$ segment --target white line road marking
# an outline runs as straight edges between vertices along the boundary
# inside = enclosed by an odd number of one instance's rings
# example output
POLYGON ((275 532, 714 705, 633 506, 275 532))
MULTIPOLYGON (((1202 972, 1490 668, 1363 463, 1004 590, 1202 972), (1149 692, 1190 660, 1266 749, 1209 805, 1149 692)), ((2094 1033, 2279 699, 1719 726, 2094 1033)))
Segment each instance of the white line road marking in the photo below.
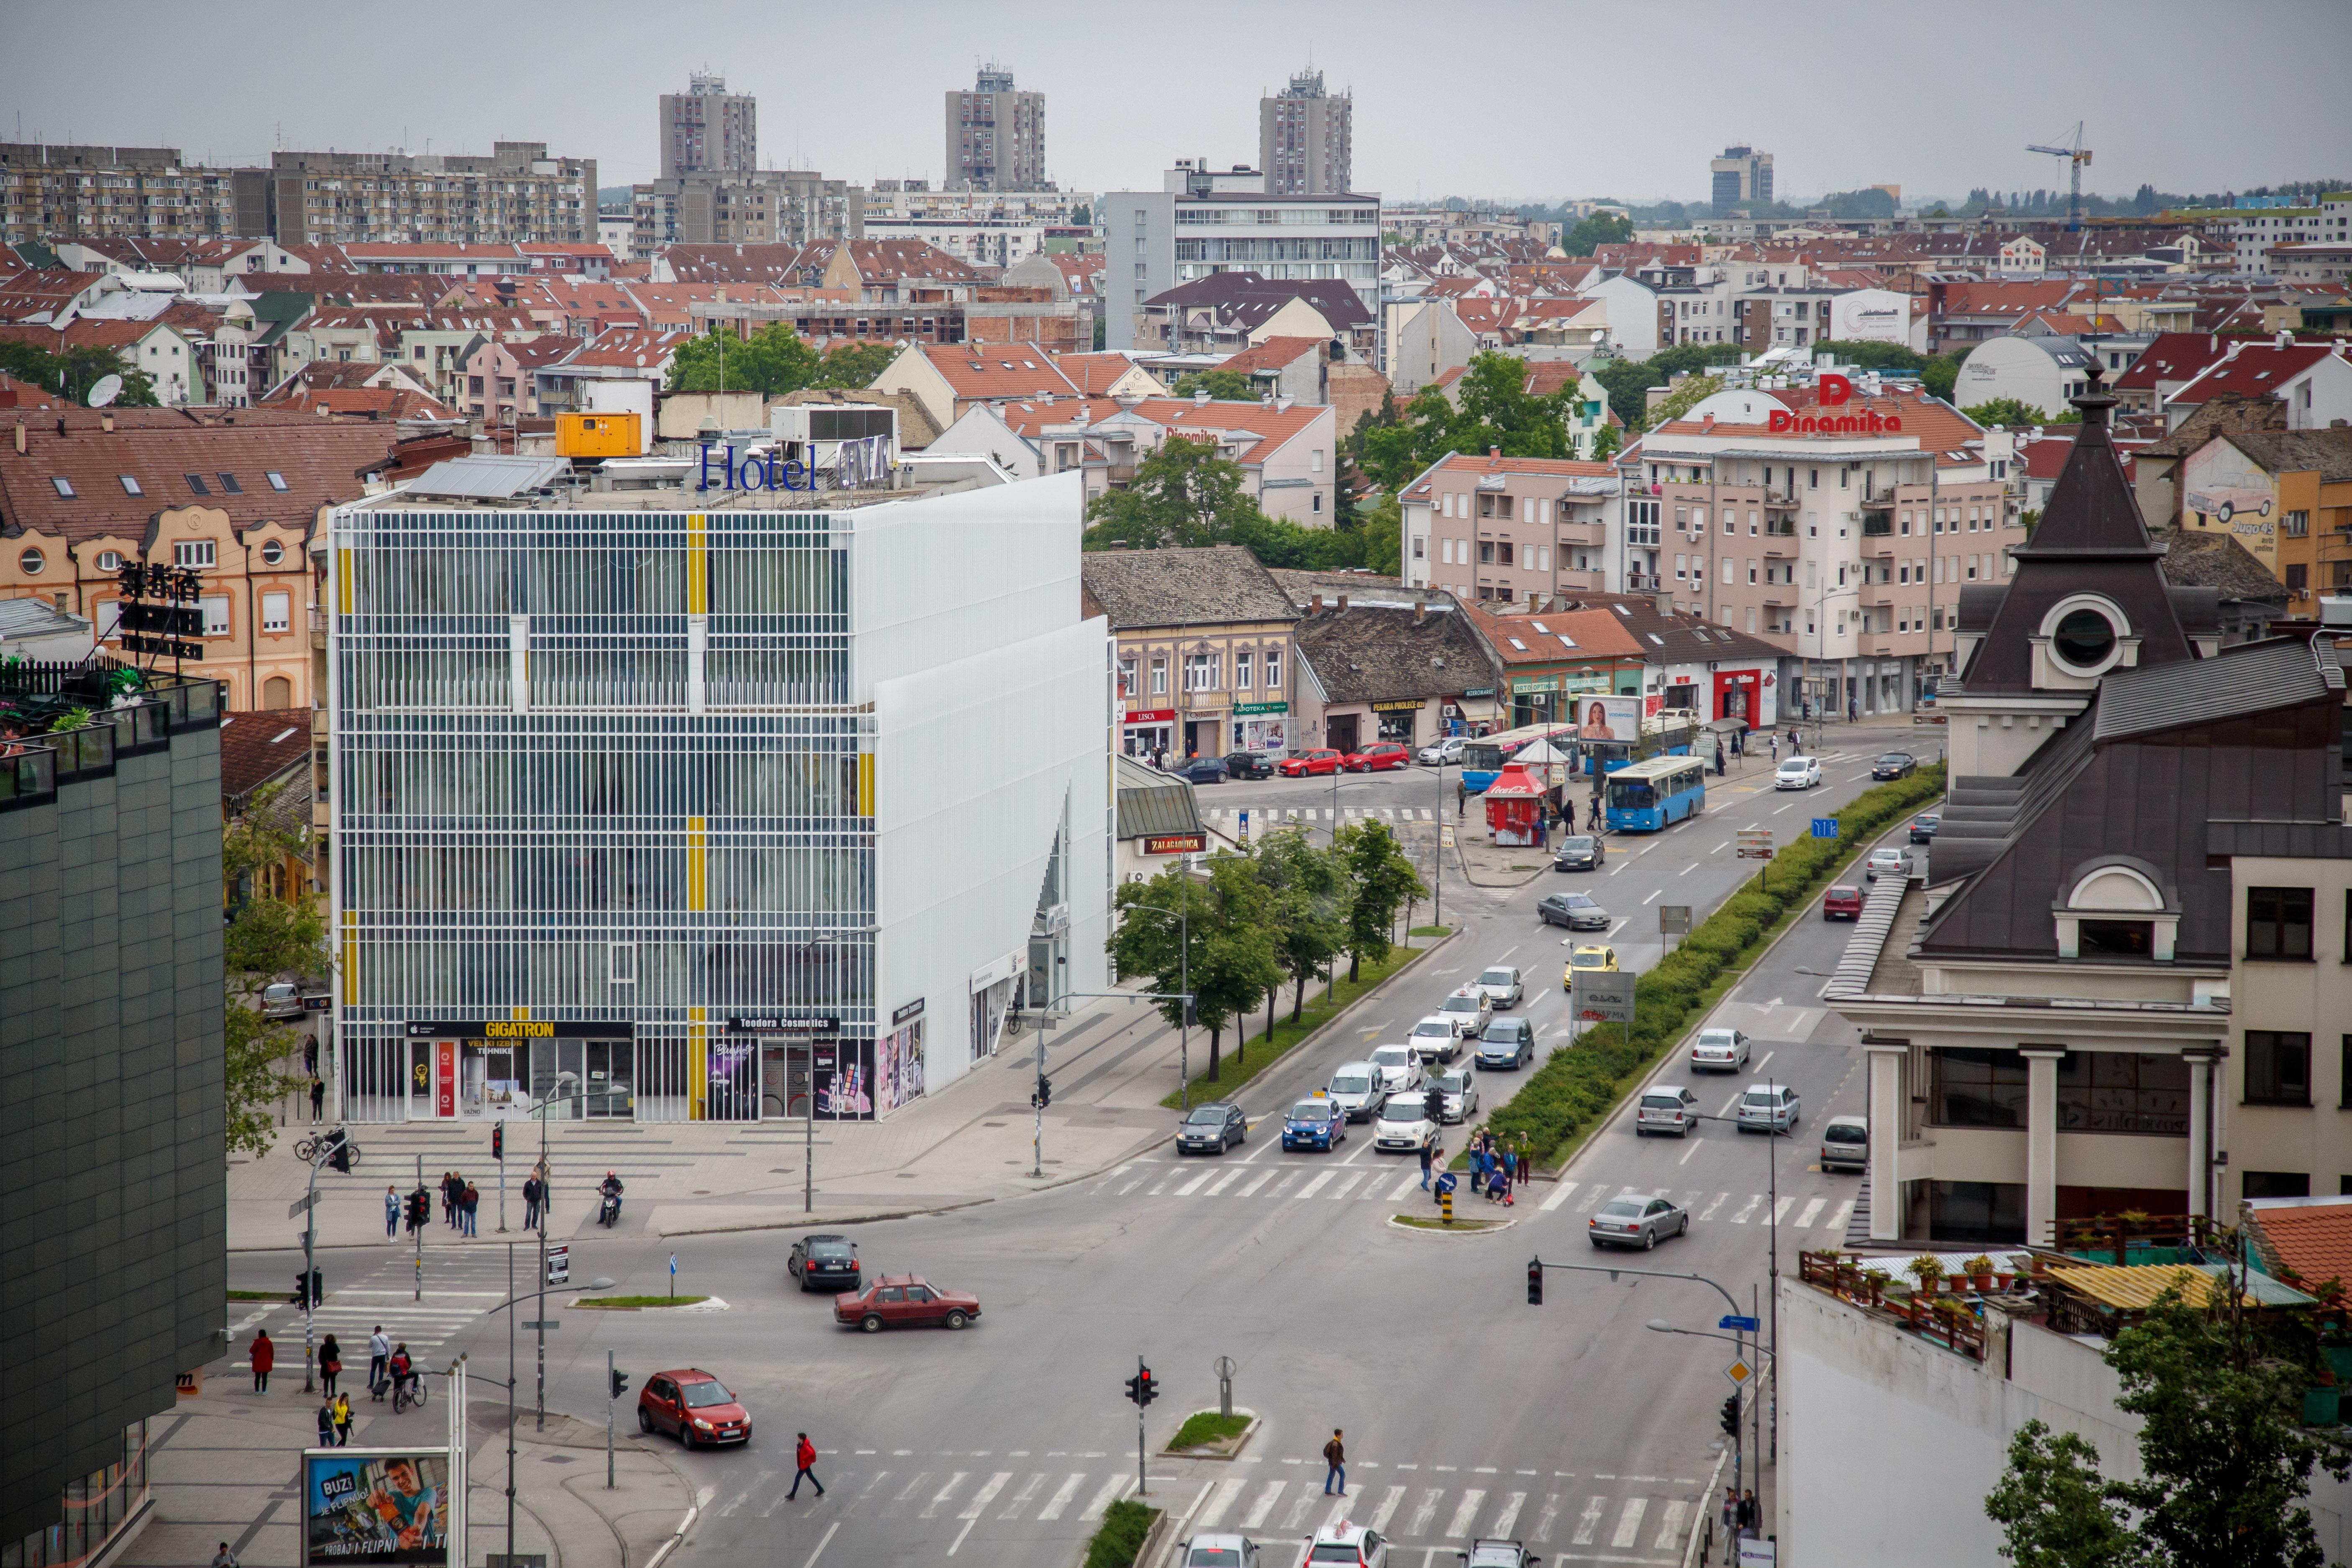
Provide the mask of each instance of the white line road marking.
POLYGON ((1722 1117, 1728 1117, 1738 1104, 1743 1091, 1735 1091, 1727 1100, 1717 1114, 1722 1117))
POLYGON ((1713 847, 1712 853, 1719 853, 1725 849, 1729 847, 1732 841, 1727 840, 1713 847))
POLYGON ((1609 1190, 1606 1183, 1595 1183, 1575 1206, 1579 1214, 1588 1213, 1608 1195, 1609 1190))
POLYGON ((1531 1009, 1549 996, 1550 988, 1547 987, 1545 989, 1538 993, 1535 997, 1526 1004, 1527 1008, 1531 1009))
POLYGON ((1057 1521, 1066 1510, 1086 1478, 1082 1472, 1071 1474, 1055 1491, 1036 1517, 1042 1521, 1057 1521))
POLYGON ((1696 1153, 1702 1145, 1694 1142, 1691 1146, 1677 1162, 1677 1165, 1685 1163, 1696 1153))
POLYGON ((1829 1220, 1827 1227, 1841 1234, 1847 1228, 1855 1201, 1849 1199, 1841 1203, 1829 1220))
POLYGON ((1211 1180, 1215 1173, 1214 1171, 1205 1171, 1193 1177, 1178 1189, 1173 1195, 1183 1197, 1191 1196, 1200 1188, 1211 1180))
POLYGON ((945 1554, 951 1557, 956 1554, 963 1541, 978 1522, 976 1518, 967 1518, 961 1529, 958 1533, 945 1554))
POLYGON ((1336 1173, 1331 1170, 1326 1170, 1318 1173, 1297 1193, 1291 1195, 1297 1201, 1310 1198, 1332 1179, 1336 1173))
POLYGON ((1033 1473, 1020 1490, 1011 1500, 1005 1511, 998 1517, 1003 1520, 1015 1520, 1019 1517, 1047 1479, 1046 1472, 1033 1473))
POLYGON ((1664 1501, 1660 1527, 1654 1542, 1654 1547, 1657 1549, 1670 1549, 1678 1544, 1688 1503, 1683 1500, 1668 1500, 1664 1501))
POLYGON ((1736 1214, 1730 1217, 1733 1224, 1747 1224, 1763 1202, 1763 1194, 1750 1194, 1747 1201, 1736 1214))
POLYGON ((929 1472, 920 1472, 909 1480, 892 1500, 895 1502, 904 1502, 918 1491, 929 1479, 929 1472))
POLYGON ((1571 1539, 1571 1543, 1577 1545, 1588 1545, 1592 1543, 1607 1501, 1607 1498, 1595 1496, 1589 1499, 1580 1516, 1578 1526, 1571 1539))
POLYGON ((1116 1195, 1123 1197, 1133 1192, 1136 1188, 1141 1185, 1143 1181, 1147 1180, 1149 1176, 1142 1176, 1120 1188, 1116 1195))
POLYGON ((959 1517, 967 1520, 976 1520, 1013 1478, 1013 1472, 997 1472, 992 1475, 973 1496, 959 1517))
POLYGON ((1444 1532, 1447 1538, 1460 1538, 1467 1535, 1486 1494, 1484 1489, 1469 1489, 1465 1491, 1444 1532))
MULTIPOLYGON (((1395 1189, 1391 1194, 1391 1201, 1402 1201, 1417 1187, 1420 1178, 1417 1172, 1408 1172, 1400 1180, 1395 1189)), ((1368 1189, 1366 1195, 1370 1197, 1372 1189, 1368 1189)))
POLYGON ((1697 868, 1699 863, 1694 862, 1683 868, 1676 875, 1686 875, 1697 868))
POLYGON ((1135 1167, 1131 1164, 1123 1164, 1111 1172, 1097 1184, 1091 1190, 1096 1195, 1106 1191, 1120 1177, 1126 1174, 1135 1167))
POLYGON ((1559 1511, 1559 1494, 1547 1494, 1544 1505, 1538 1516, 1532 1532, 1535 1540, 1541 1543, 1549 1543, 1559 1511))
POLYGON ((1382 1500, 1370 1521, 1370 1529, 1385 1536, 1390 1521, 1404 1497, 1407 1489, 1402 1486, 1391 1486, 1385 1489, 1382 1500))
POLYGON ((1770 1224, 1777 1227, 1784 1225, 1789 1210, 1796 1201, 1793 1196, 1780 1197, 1774 1206, 1770 1224))
POLYGON ((1570 1196, 1578 1188, 1580 1184, 1571 1181, 1559 1182, 1557 1191, 1544 1201, 1540 1206, 1541 1212, 1549 1212, 1556 1209, 1568 1201, 1570 1196))
POLYGON ((1158 1196, 1162 1194, 1166 1190, 1170 1180, 1174 1178, 1163 1178, 1152 1186, 1146 1196, 1158 1196))
POLYGON ((1825 1197, 1817 1197, 1809 1201, 1800 1215, 1793 1223, 1796 1227, 1810 1227, 1828 1201, 1825 1197))
POLYGON ((1215 1483, 1216 1494, 1196 1515, 1191 1521, 1195 1529, 1205 1531, 1214 1529, 1233 1505, 1247 1484, 1247 1478, 1236 1478, 1215 1483))
POLYGON ((1317 1494, 1304 1489, 1302 1482, 1302 1492, 1294 1501, 1286 1518, 1282 1528, 1286 1533, 1296 1533, 1303 1523, 1310 1509, 1314 1507, 1317 1494))
POLYGON ((803 1568, 814 1568, 815 1563, 840 1527, 840 1521, 836 1521, 832 1523, 804 1563, 803 1568))
POLYGON ((1253 1195, 1279 1173, 1279 1168, 1271 1166, 1257 1173, 1241 1191, 1238 1195, 1245 1198, 1253 1195))
POLYGON ((1239 1180, 1242 1173, 1241 1169, 1237 1166, 1221 1176, 1213 1185, 1208 1189, 1206 1195, 1213 1197, 1221 1195, 1234 1183, 1239 1180))
POLYGON ((1110 1504, 1123 1495, 1133 1479, 1122 1475, 1106 1482, 1096 1493, 1080 1515, 1081 1521, 1097 1521, 1101 1519, 1110 1504))
POLYGON ((1509 1539, 1511 1531, 1528 1495, 1524 1492, 1511 1492, 1507 1497, 1502 1510, 1494 1521, 1486 1533, 1491 1539, 1509 1539))
POLYGON ((932 1498, 921 1511, 919 1517, 929 1519, 936 1517, 938 1510, 950 1500, 953 1494, 969 1477, 971 1472, 953 1471, 950 1479, 932 1498))
POLYGON ((1369 1142, 1362 1146, 1350 1152, 1345 1158, 1337 1163, 1342 1166, 1352 1165, 1356 1160, 1370 1150, 1371 1146, 1369 1142))
POLYGON ((1646 905, 1657 900, 1663 893, 1663 888, 1654 889, 1642 900, 1643 905, 1646 905))
POLYGON ((1267 1482, 1241 1521, 1244 1530, 1255 1530, 1263 1524, 1286 1485, 1285 1481, 1276 1479, 1267 1482))
POLYGON ((1780 815, 1801 803, 1792 801, 1774 809, 1769 815, 1780 815))
POLYGON ((1754 1066, 1755 1070, 1760 1070, 1771 1058, 1775 1052, 1768 1049, 1761 1058, 1758 1058, 1754 1066))
POLYGON ((1338 1201, 1345 1198, 1351 1188, 1368 1173, 1353 1172, 1346 1174, 1334 1187, 1329 1195, 1332 1201, 1338 1201))
POLYGON ((1711 1220, 1717 1210, 1727 1198, 1729 1194, 1726 1193, 1718 1193, 1697 1217, 1702 1221, 1711 1220))
POLYGON ((1425 1489, 1416 1505, 1410 1524, 1402 1533, 1405 1537, 1414 1539, 1425 1537, 1444 1493, 1442 1489, 1425 1489))
POLYGON ((1639 1530, 1648 1503, 1645 1497, 1635 1497, 1627 1500, 1611 1543, 1613 1547, 1621 1549, 1634 1546, 1637 1542, 1639 1530))

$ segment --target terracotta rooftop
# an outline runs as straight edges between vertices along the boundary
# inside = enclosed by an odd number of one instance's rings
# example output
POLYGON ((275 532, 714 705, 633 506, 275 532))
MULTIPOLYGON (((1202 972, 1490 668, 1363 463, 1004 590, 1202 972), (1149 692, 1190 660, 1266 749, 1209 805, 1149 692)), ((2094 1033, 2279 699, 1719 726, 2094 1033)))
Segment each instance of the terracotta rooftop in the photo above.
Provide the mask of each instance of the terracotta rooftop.
POLYGON ((2305 1285, 2318 1285, 2333 1279, 2352 1287, 2352 1200, 2330 1204, 2256 1204, 2248 1209, 2249 1231, 2264 1262, 2275 1276, 2290 1270, 2305 1285))
POLYGON ((957 399, 986 401, 1031 398, 1045 394, 1075 395, 1078 390, 1055 364, 1052 356, 1030 344, 973 342, 963 344, 919 344, 913 346, 948 383, 957 399))

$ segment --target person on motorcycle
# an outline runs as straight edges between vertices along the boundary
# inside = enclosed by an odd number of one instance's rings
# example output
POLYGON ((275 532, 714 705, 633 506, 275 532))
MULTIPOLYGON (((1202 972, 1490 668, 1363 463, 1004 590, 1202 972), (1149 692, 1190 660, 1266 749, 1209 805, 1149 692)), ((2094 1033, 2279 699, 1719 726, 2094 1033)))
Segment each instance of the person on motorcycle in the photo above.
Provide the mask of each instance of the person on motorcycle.
POLYGON ((606 1214, 611 1221, 616 1222, 620 1214, 624 1185, 614 1171, 609 1169, 599 1188, 604 1201, 606 1214))

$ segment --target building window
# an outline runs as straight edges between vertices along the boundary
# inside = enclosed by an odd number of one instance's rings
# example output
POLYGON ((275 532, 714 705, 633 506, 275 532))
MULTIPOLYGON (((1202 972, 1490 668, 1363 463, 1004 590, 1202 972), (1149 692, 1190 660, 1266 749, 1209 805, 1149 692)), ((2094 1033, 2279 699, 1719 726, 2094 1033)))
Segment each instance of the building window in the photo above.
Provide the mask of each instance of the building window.
POLYGON ((205 637, 226 636, 230 635, 229 600, 226 595, 204 596, 201 601, 205 637))
POLYGON ((282 473, 275 470, 265 471, 265 477, 274 491, 286 492, 289 488, 282 473))
POLYGON ((1220 657, 1213 653, 1187 655, 1184 668, 1184 689, 1188 692, 1218 690, 1221 686, 1220 657))
POLYGON ((96 564, 100 570, 111 573, 120 571, 123 563, 123 559, 119 552, 109 550, 100 552, 97 558, 96 564))
POLYGON ((2245 957, 2250 960, 2309 961, 2312 957, 2314 891, 2307 888, 2255 888, 2248 889, 2245 957))
POLYGON ((2244 1034, 2244 1103, 2307 1106, 2310 1102, 2310 1071, 2311 1037, 2308 1033, 2250 1030, 2244 1034))
POLYGON ((1954 1048, 1931 1052, 1930 1120, 1938 1126, 2021 1128, 2027 1124, 2028 1069, 2023 1055, 2012 1049, 1954 1048))
POLYGON ((135 498, 144 495, 143 489, 135 477, 126 474, 118 476, 125 494, 135 498))
POLYGON ((173 546, 173 565, 182 568, 208 568, 216 565, 216 542, 210 540, 177 541, 173 546))
POLYGON ((289 630, 290 613, 290 595, 283 593, 269 593, 262 595, 262 629, 266 632, 283 632, 289 630))
POLYGON ((265 564, 276 566, 282 563, 284 556, 284 547, 276 540, 264 542, 259 552, 265 564))
POLYGON ((1234 687, 1236 690, 1246 690, 1252 686, 1254 674, 1254 655, 1251 651, 1244 650, 1234 653, 1234 687))
POLYGON ((2309 515, 2306 510, 2290 510, 2285 512, 2283 531, 2287 536, 2295 537, 2308 536, 2309 515))
POLYGON ((2308 585, 2308 565, 2304 563, 2292 563, 2284 568, 2284 584, 2290 592, 2299 595, 2305 592, 2308 585))
POLYGON ((1135 695, 1138 661, 1133 656, 1120 658, 1118 667, 1118 695, 1122 700, 1130 699, 1135 695))
POLYGON ((1156 696, 1167 695, 1167 659, 1163 657, 1154 657, 1150 662, 1150 694, 1156 696))
POLYGON ((211 491, 204 477, 200 474, 187 473, 183 476, 191 492, 200 496, 209 495, 211 491))
POLYGON ((223 471, 216 474, 223 494, 243 494, 241 485, 233 473, 223 471))
POLYGON ((2176 1054, 2113 1051, 2068 1052, 2057 1064, 2055 1096, 2058 1129, 2068 1131, 2112 1132, 2186 1137, 2189 1129, 2187 1110, 2190 1089, 2189 1063, 2176 1054))
POLYGON ((74 499, 77 493, 68 479, 61 476, 52 476, 50 481, 58 495, 64 499, 74 499))
POLYGON ((1282 685, 1282 651, 1276 647, 1265 650, 1264 660, 1265 689, 1270 691, 1279 689, 1282 685))

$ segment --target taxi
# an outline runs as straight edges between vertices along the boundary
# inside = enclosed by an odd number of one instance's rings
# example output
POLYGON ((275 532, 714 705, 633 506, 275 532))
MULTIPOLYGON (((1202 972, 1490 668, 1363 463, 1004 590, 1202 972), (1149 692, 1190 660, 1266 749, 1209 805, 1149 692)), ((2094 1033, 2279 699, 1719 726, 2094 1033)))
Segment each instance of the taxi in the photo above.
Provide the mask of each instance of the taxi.
POLYGON ((1564 984, 1572 987, 1577 972, 1596 973, 1618 972, 1620 966, 1613 946, 1582 944, 1572 947, 1564 973, 1564 984))
POLYGON ((1318 1565, 1332 1565, 1336 1568, 1387 1568, 1391 1561, 1388 1540, 1369 1527, 1342 1519, 1318 1529, 1310 1540, 1309 1550, 1303 1563, 1309 1568, 1318 1565))
POLYGON ((1285 1114, 1280 1145, 1286 1151, 1300 1149, 1330 1151, 1347 1137, 1348 1112, 1324 1091, 1318 1090, 1312 1096, 1295 1103, 1285 1114))

